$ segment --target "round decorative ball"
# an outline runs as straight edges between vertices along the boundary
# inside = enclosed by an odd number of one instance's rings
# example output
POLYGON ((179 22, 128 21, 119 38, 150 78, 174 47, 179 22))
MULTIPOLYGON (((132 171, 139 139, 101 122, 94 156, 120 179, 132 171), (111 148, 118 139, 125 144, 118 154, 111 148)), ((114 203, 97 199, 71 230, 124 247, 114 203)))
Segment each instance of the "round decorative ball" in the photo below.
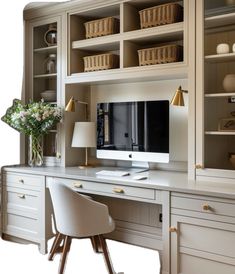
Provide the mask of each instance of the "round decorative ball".
POLYGON ((225 43, 220 43, 222 44, 218 44, 216 48, 217 55, 218 54, 224 54, 229 53, 229 45, 225 43))
POLYGON ((226 93, 227 92, 235 92, 235 74, 227 74, 224 79, 223 82, 223 87, 226 93))
POLYGON ((48 47, 49 46, 53 46, 57 44, 57 31, 56 27, 53 26, 55 25, 51 24, 48 29, 45 33, 44 36, 44 40, 48 47))

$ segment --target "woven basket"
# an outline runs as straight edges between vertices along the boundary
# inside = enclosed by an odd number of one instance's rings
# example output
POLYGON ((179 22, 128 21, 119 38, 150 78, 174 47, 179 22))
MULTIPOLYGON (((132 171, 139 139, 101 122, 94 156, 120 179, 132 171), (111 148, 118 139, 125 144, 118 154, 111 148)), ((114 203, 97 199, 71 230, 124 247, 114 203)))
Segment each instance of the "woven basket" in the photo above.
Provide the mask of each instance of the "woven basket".
POLYGON ((113 34, 118 32, 118 27, 119 23, 118 19, 112 17, 109 17, 105 18, 91 21, 84 23, 84 24, 86 32, 86 38, 91 38, 108 35, 113 34))
POLYGON ((169 24, 182 21, 183 19, 183 8, 179 4, 173 3, 168 3, 162 5, 156 6, 139 11, 140 17, 140 24, 142 29, 166 24, 169 24))
POLYGON ((167 45, 159 47, 150 48, 138 50, 139 64, 141 66, 147 65, 151 65, 167 63, 182 61, 183 53, 183 47, 179 45, 170 44, 172 45, 167 45))
POLYGON ((89 56, 83 57, 84 61, 84 71, 87 72, 92 71, 105 70, 110 69, 117 68, 119 63, 119 56, 113 54, 107 53, 105 54, 104 54, 89 56))

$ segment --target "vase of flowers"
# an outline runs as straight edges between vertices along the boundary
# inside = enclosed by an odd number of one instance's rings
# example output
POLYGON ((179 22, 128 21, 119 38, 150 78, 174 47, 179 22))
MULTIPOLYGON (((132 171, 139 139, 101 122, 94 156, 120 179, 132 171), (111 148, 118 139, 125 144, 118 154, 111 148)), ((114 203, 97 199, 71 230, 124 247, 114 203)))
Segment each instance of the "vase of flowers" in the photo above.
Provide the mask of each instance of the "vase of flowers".
POLYGON ((50 129, 54 127, 62 118, 62 112, 60 108, 56 106, 46 103, 42 101, 36 102, 31 102, 28 104, 24 104, 18 99, 13 99, 13 105, 7 110, 5 115, 1 119, 9 125, 21 133, 23 133, 29 137, 28 146, 28 164, 31 166, 39 166, 43 165, 43 136, 48 133, 50 129))
POLYGON ((42 136, 38 136, 30 135, 28 141, 28 164, 31 166, 42 166, 43 162, 43 138, 42 136))

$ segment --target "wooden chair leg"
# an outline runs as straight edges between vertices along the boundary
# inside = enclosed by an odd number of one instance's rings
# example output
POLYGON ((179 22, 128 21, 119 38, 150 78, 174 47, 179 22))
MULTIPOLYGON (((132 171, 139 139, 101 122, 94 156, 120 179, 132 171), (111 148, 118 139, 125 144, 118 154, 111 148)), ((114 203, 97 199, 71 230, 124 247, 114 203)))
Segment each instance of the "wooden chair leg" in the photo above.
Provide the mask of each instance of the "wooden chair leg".
POLYGON ((48 260, 51 261, 52 261, 55 254, 56 253, 58 253, 60 246, 61 243, 64 238, 64 235, 60 234, 62 233, 57 233, 55 238, 53 244, 49 253, 48 260))
POLYGON ((106 242, 103 236, 104 235, 98 235, 99 240, 101 245, 102 251, 103 249, 103 254, 107 269, 109 274, 115 274, 115 273, 111 260, 108 250, 106 242))
POLYGON ((58 274, 63 274, 66 261, 68 253, 70 249, 71 241, 72 240, 71 237, 67 236, 65 236, 65 238, 63 248, 63 253, 62 251, 61 257, 59 269, 58 274))
POLYGON ((92 246, 95 253, 103 253, 103 251, 100 243, 99 238, 98 236, 93 236, 89 239, 91 239, 92 246))

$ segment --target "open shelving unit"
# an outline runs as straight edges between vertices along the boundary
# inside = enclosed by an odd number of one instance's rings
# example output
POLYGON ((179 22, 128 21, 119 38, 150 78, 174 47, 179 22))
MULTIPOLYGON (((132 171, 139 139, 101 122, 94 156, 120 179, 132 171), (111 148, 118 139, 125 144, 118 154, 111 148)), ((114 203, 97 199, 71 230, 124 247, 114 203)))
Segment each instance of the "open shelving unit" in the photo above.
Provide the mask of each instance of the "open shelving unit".
MULTIPOLYGON (((73 12, 68 15, 69 51, 68 49, 67 83, 78 82, 92 81, 103 81, 103 71, 90 72, 88 76, 84 69, 83 57, 86 56, 107 53, 112 53, 119 56, 119 67, 106 72, 109 80, 121 80, 125 81, 126 73, 130 76, 127 77, 139 78, 145 70, 147 71, 156 70, 155 76, 159 79, 168 79, 172 76, 178 78, 183 78, 187 75, 186 71, 187 61, 187 48, 185 40, 185 25, 184 21, 145 29, 141 29, 140 22, 139 11, 145 8, 161 4, 163 4, 162 1, 156 0, 146 1, 143 0, 139 1, 129 1, 126 3, 117 4, 94 10, 73 12), (164 45, 165 44, 176 44, 184 46, 184 50, 183 59, 178 62, 173 63, 153 65, 142 67, 139 66, 138 55, 138 50, 141 49, 164 45), (84 23, 93 20, 106 17, 111 16, 119 20, 119 27, 118 32, 111 35, 86 39, 84 23), (161 75, 161 70, 170 72, 161 75), (176 67, 180 67, 176 76, 176 67), (158 77, 158 70, 160 73, 158 77)), ((184 5, 184 1, 179 1, 180 5, 184 5)), ((173 1, 163 1, 166 2, 175 2, 173 1)))

